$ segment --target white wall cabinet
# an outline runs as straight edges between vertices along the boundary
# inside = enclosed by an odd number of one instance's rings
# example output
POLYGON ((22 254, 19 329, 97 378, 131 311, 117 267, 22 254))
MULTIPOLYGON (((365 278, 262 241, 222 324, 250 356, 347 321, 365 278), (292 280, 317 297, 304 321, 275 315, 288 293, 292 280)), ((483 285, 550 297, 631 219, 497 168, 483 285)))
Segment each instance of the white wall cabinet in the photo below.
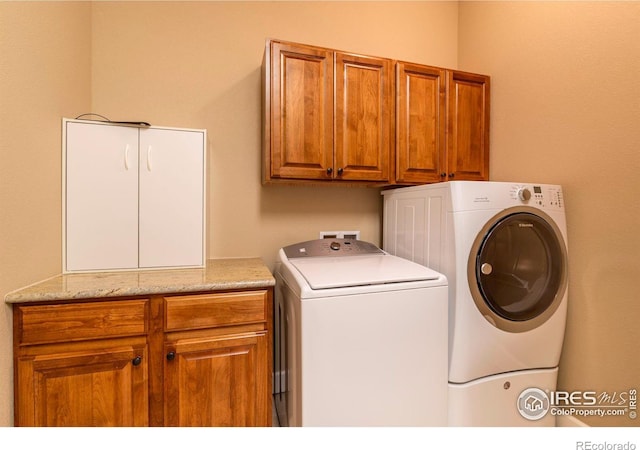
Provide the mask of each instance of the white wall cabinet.
POLYGON ((203 266, 205 261, 205 131, 154 127, 140 128, 109 123, 63 119, 64 144, 63 149, 63 262, 64 272, 193 266, 203 266))

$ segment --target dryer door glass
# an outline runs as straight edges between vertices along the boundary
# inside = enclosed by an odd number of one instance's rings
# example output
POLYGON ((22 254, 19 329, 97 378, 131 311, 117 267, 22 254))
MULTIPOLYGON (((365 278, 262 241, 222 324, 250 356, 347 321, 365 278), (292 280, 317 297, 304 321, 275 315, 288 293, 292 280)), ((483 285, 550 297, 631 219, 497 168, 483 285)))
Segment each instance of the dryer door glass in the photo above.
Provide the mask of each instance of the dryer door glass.
POLYGON ((502 318, 513 321, 525 321, 533 319, 544 313, 556 300, 560 290, 564 290, 565 253, 563 244, 551 225, 541 217, 530 213, 516 213, 502 218, 490 229, 480 247, 476 259, 476 278, 481 295, 490 309, 502 318))

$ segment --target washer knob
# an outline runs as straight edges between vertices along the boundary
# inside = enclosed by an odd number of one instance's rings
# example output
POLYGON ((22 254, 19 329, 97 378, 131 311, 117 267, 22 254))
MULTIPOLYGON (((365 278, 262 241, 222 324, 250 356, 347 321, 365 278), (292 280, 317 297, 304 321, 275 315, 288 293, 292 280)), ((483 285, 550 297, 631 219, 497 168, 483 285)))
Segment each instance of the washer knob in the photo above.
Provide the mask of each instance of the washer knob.
POLYGON ((336 251, 340 250, 341 246, 339 242, 335 242, 335 241, 330 244, 330 249, 336 251))
POLYGON ((531 196, 531 192, 529 189, 525 188, 521 188, 517 190, 517 195, 520 200, 526 202, 530 200, 531 196))

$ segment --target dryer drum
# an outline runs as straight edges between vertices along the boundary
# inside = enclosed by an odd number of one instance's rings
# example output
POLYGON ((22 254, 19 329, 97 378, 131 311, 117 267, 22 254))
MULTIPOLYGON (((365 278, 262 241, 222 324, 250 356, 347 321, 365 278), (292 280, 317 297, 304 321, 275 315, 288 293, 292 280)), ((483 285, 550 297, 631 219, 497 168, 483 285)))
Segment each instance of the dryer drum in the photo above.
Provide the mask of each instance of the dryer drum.
POLYGON ((563 297, 566 287, 566 249, 561 234, 550 218, 546 219, 538 212, 530 212, 521 207, 507 214, 507 210, 492 219, 478 236, 471 252, 469 264, 469 282, 474 300, 480 311, 491 324, 509 331, 524 331, 535 327, 547 320, 557 307, 563 297), (521 324, 524 329, 519 329, 517 323, 521 324))

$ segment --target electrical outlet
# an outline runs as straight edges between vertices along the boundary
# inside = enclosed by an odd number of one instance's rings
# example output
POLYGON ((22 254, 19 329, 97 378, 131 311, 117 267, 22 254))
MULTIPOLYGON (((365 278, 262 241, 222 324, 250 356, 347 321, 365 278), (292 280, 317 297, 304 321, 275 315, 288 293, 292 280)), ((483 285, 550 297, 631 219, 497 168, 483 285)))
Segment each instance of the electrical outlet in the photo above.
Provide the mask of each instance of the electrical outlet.
POLYGON ((360 240, 360 233, 359 229, 354 231, 322 231, 318 234, 320 239, 349 239, 360 240))

